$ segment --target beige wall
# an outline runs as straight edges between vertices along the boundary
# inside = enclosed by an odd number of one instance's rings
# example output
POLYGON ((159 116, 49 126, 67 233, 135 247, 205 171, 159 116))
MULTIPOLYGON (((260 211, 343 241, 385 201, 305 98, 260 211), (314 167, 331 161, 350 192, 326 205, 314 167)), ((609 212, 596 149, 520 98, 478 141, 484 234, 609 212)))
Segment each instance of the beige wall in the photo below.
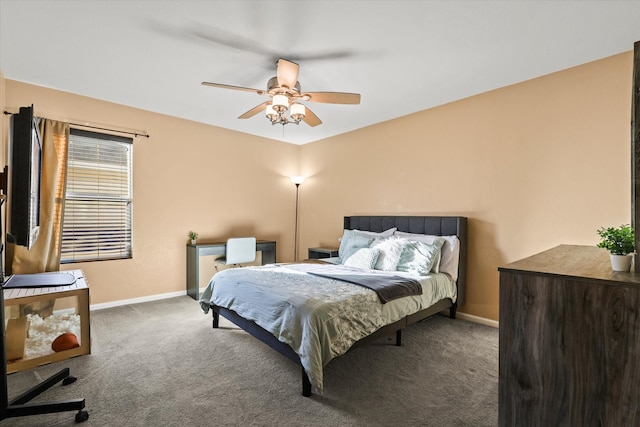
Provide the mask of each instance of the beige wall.
POLYGON ((617 225, 630 222, 630 119, 632 54, 625 53, 613 57, 483 94, 322 141, 303 146, 301 172, 309 177, 301 187, 301 246, 335 245, 342 228, 342 216, 354 214, 434 214, 463 215, 469 217, 469 251, 467 304, 460 311, 498 321, 498 267, 562 243, 591 245, 597 243, 596 229, 603 225, 617 225))
POLYGON ((290 260, 293 256, 293 238, 291 231, 295 212, 295 188, 287 177, 298 172, 298 146, 255 137, 193 122, 18 82, 6 79, 6 108, 13 109, 33 103, 36 114, 56 119, 64 119, 146 130, 151 138, 137 138, 134 142, 134 259, 65 265, 62 269, 83 268, 91 288, 91 300, 94 304, 185 290, 186 272, 185 267, 187 232, 192 229, 197 231, 201 238, 222 240, 228 236, 252 235, 277 241, 278 260, 290 260))
POLYGON ((630 222, 630 115, 632 56, 630 52, 300 147, 48 89, 6 80, 6 108, 35 104, 36 112, 46 115, 148 130, 152 138, 136 140, 134 151, 134 259, 73 265, 85 270, 91 286, 92 304, 184 290, 186 231, 196 229, 203 238, 248 234, 278 240, 278 261, 292 260, 295 189, 287 176, 300 173, 309 178, 300 186, 300 254, 306 254, 306 247, 337 244, 344 214, 431 214, 464 215, 469 217, 469 258, 467 303, 461 311, 494 320, 498 319, 498 266, 562 243, 596 244, 595 230, 601 225, 617 225, 630 222), (243 170, 250 176, 233 185, 228 178, 243 170))

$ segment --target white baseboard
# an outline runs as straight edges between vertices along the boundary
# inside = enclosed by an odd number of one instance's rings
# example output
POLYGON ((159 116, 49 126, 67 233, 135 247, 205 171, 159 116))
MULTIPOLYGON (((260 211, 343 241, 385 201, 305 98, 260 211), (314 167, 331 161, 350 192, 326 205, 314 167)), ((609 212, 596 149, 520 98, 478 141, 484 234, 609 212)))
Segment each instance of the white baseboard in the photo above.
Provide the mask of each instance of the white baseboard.
MULTIPOLYGON (((469 321, 477 323, 496 328, 499 328, 499 322, 494 320, 489 319, 464 313, 456 310, 456 319, 460 319, 469 321)), ((449 308, 439 313, 445 316, 449 316, 449 308)))
POLYGON ((153 295, 131 299, 121 300, 106 303, 94 304, 90 305, 90 310, 94 311, 114 307, 147 302, 164 299, 176 297, 186 295, 186 291, 177 291, 169 293, 153 295))
MULTIPOLYGON (((186 291, 178 291, 169 293, 153 295, 131 299, 121 300, 106 303, 96 304, 92 304, 89 310, 94 311, 114 307, 140 303, 176 297, 186 295, 186 291)), ((472 315, 457 311, 456 314, 456 318, 473 322, 496 328, 499 328, 499 322, 494 320, 472 315)), ((442 314, 449 316, 449 311, 445 310, 442 314)))
POLYGON ((468 314, 458 311, 456 314, 456 318, 460 318, 460 319, 469 321, 477 323, 496 328, 499 328, 499 322, 494 320, 489 319, 468 314))

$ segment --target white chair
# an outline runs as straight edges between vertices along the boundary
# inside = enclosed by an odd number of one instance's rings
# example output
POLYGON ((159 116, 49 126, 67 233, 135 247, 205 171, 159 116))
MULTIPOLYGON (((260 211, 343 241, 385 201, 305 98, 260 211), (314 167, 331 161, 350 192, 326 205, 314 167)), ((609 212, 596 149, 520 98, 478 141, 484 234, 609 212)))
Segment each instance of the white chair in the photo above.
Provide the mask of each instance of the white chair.
POLYGON ((256 257, 256 237, 247 237, 243 238, 231 238, 227 240, 226 245, 225 256, 214 260, 218 263, 224 265, 240 265, 242 263, 251 263, 255 261, 256 257))

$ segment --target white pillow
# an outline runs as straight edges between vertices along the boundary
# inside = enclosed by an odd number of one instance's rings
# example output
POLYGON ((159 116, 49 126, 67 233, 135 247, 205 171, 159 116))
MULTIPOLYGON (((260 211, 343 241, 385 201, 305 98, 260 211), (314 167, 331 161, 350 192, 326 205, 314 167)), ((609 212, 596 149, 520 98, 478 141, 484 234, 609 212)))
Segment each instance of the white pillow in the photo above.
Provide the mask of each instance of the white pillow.
POLYGON ((368 247, 370 242, 375 238, 391 236, 398 229, 392 228, 379 233, 359 230, 344 229, 342 237, 339 239, 340 243, 338 256, 343 264, 357 249, 364 247, 368 247), (362 243, 366 237, 368 239, 366 244, 362 245, 362 243), (357 240, 353 242, 349 242, 353 238, 357 240))
POLYGON ((441 258, 439 264, 439 271, 449 274, 454 281, 456 281, 458 277, 460 242, 457 236, 453 235, 447 236, 441 236, 417 234, 396 231, 394 235, 421 242, 432 244, 439 238, 444 238, 445 240, 444 244, 441 249, 441 258))
POLYGON ((373 269, 375 265, 380 254, 380 250, 371 248, 362 248, 358 250, 344 262, 344 265, 347 266, 365 269, 373 269))
POLYGON ((444 239, 438 239, 434 245, 416 241, 408 241, 404 247, 398 264, 396 268, 399 271, 409 272, 424 276, 428 274, 433 270, 440 258, 439 254, 444 243, 444 239))
POLYGON ((406 239, 395 236, 391 236, 385 238, 377 239, 372 242, 370 246, 371 248, 380 250, 380 254, 375 265, 375 269, 387 271, 395 271, 398 264, 404 247, 408 242, 406 239))

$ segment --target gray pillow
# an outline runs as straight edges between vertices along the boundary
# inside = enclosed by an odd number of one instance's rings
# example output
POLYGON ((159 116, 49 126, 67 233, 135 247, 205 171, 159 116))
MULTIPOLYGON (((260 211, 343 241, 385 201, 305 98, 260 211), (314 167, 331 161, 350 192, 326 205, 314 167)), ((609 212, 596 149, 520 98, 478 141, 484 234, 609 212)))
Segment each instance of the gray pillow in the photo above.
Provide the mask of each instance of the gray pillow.
POLYGON ((340 259, 343 264, 357 251, 362 248, 368 248, 370 243, 374 240, 374 238, 362 235, 357 235, 353 234, 345 241, 344 239, 341 243, 339 250, 339 255, 340 259))
POLYGON ((435 244, 436 240, 443 239, 445 240, 440 253, 441 259, 434 267, 433 272, 437 273, 440 272, 446 273, 450 275, 455 282, 457 279, 459 262, 460 248, 460 241, 457 236, 453 235, 447 236, 443 236, 425 235, 401 232, 397 232, 394 234, 411 240, 420 241, 429 244, 435 244))
POLYGON ((416 241, 409 241, 403 248, 396 270, 414 273, 424 276, 428 274, 433 270, 440 258, 440 254, 444 239, 440 240, 435 240, 433 244, 416 241))
MULTIPOLYGON (((340 259, 343 264, 350 255, 352 255, 354 251, 350 251, 350 253, 347 253, 352 246, 361 243, 361 239, 354 243, 350 243, 349 241, 352 237, 356 237, 360 238, 364 237, 370 239, 369 241, 373 240, 374 238, 391 236, 398 229, 392 228, 379 233, 359 230, 344 229, 343 235, 340 239, 339 253, 338 254, 340 259)), ((359 247, 365 247, 369 245, 367 245, 359 247)))

